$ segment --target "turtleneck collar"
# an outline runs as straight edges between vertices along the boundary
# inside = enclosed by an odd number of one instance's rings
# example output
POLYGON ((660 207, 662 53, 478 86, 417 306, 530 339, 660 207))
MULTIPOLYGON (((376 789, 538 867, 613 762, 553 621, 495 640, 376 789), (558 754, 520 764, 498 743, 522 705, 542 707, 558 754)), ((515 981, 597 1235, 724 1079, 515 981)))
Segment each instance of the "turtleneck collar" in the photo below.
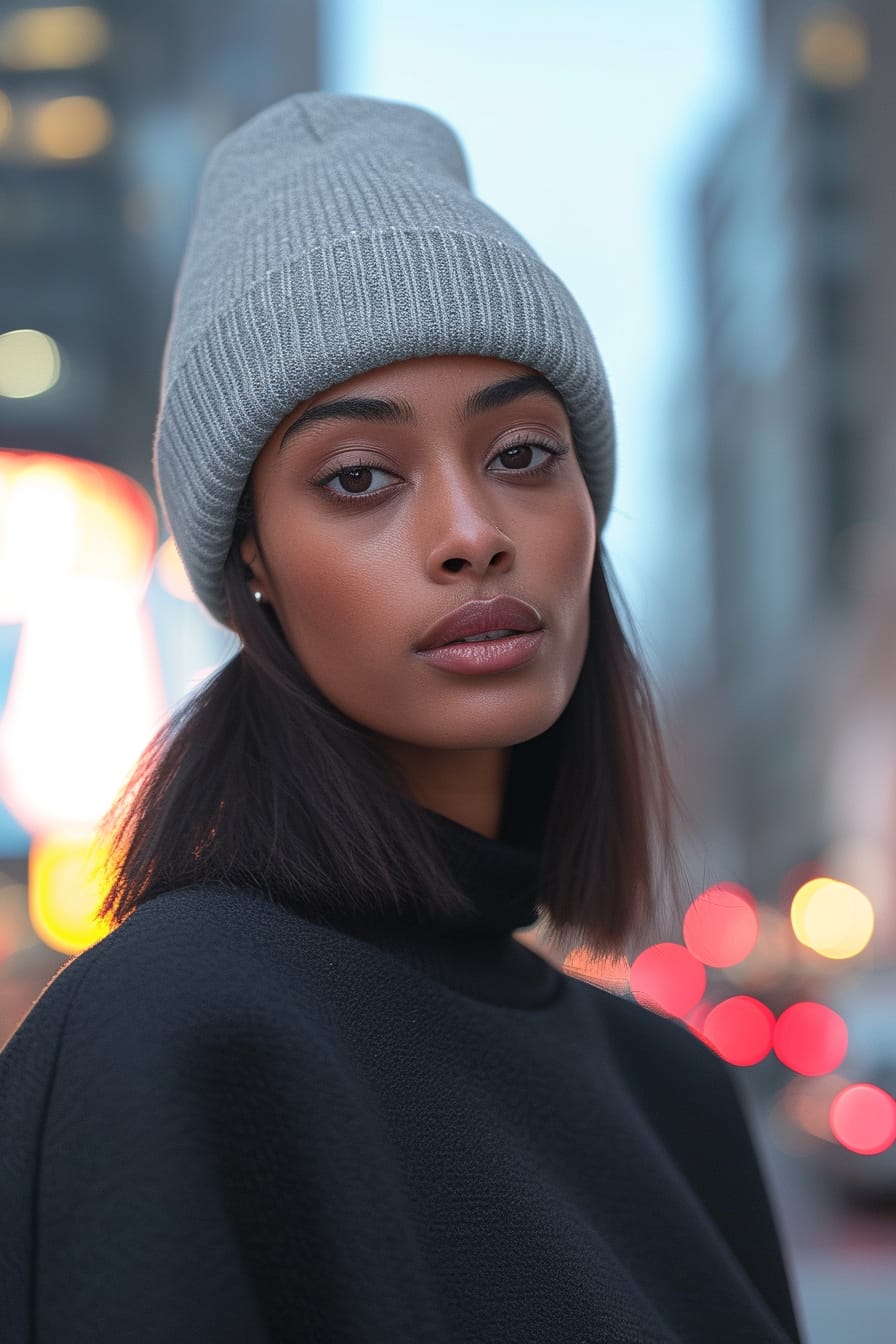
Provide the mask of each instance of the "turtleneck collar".
POLYGON ((511 843, 503 838, 490 838, 432 810, 425 809, 433 827, 439 849, 457 883, 476 908, 468 915, 458 915, 438 921, 445 934, 467 937, 505 936, 535 923, 539 917, 536 896, 539 861, 539 852, 511 843))
POLYGON ((494 840, 427 808, 438 847, 452 875, 473 904, 473 911, 452 916, 408 911, 355 920, 345 926, 347 932, 380 947, 441 982, 478 1000, 509 1007, 535 1008, 548 1005, 564 988, 566 976, 512 936, 515 930, 531 926, 540 917, 535 898, 540 853, 503 837, 494 840))
POLYGON ((546 1007, 563 993, 570 978, 513 936, 517 930, 528 928, 538 920, 537 881, 553 784, 562 756, 563 717, 544 733, 512 748, 498 837, 490 838, 432 809, 421 807, 445 864, 472 905, 472 910, 448 915, 420 908, 345 916, 337 925, 356 938, 378 946, 430 976, 475 999, 506 1007, 535 1008, 546 1007))

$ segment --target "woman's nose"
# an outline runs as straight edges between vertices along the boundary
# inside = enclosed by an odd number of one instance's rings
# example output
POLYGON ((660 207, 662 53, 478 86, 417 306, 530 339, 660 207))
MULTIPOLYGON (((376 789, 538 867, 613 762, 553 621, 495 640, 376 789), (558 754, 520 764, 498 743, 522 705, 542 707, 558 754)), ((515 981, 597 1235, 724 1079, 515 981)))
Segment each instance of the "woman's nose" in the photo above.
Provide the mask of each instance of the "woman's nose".
POLYGON ((502 530, 482 496, 471 486, 456 482, 439 492, 439 498, 432 501, 433 519, 429 529, 430 547, 427 566, 433 578, 468 570, 478 576, 493 572, 504 573, 513 566, 517 550, 510 537, 502 530))

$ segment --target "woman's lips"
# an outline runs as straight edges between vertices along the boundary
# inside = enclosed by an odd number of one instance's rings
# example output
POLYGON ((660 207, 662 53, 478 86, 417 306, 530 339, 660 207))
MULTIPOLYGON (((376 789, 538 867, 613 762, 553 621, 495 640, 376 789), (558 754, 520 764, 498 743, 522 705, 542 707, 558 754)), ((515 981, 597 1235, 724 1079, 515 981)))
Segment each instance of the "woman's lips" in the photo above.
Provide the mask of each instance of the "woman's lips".
POLYGON ((463 675, 479 675, 500 672, 527 664, 536 655, 544 635, 544 628, 527 633, 520 633, 493 640, 471 643, 453 643, 430 649, 418 651, 416 656, 436 667, 463 675))
POLYGON ((431 626, 415 647, 418 652, 429 651, 458 641, 465 637, 506 630, 521 634, 535 631, 543 626, 543 621, 536 609, 521 599, 502 594, 487 600, 475 599, 461 605, 431 626))

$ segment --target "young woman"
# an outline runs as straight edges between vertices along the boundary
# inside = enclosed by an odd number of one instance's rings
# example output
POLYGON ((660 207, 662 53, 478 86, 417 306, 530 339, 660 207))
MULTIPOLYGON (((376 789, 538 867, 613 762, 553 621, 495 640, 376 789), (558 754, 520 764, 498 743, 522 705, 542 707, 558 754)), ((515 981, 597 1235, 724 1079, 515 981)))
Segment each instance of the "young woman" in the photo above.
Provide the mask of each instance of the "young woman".
POLYGON ((115 929, 56 974, 0 1056, 0 1334, 4 1340, 372 1344, 698 1344, 778 1344, 799 1339, 775 1222, 730 1069, 682 1026, 572 976, 514 936, 541 921, 548 947, 610 955, 631 949, 651 923, 663 856, 673 859, 671 794, 649 690, 616 615, 600 538, 612 494, 614 438, 609 389, 592 335, 572 296, 517 232, 471 194, 462 149, 446 123, 413 105, 313 92, 274 105, 226 138, 208 159, 169 331, 154 459, 161 504, 199 599, 240 638, 240 650, 159 733, 106 823, 114 860, 106 905, 115 929))

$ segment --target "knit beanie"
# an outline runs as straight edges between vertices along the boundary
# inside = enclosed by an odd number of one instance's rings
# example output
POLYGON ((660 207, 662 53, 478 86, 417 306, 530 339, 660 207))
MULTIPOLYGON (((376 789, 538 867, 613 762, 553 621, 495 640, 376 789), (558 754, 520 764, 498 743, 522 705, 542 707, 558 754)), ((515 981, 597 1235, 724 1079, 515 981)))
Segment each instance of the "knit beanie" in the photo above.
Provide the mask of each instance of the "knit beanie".
POLYGON ((608 513, 614 479, 614 424, 606 374, 590 328, 571 293, 518 232, 472 193, 464 153, 454 132, 441 118, 413 104, 316 91, 289 96, 259 113, 222 139, 207 158, 197 192, 162 361, 161 396, 153 443, 153 471, 162 511, 196 595, 216 621, 229 624, 221 577, 232 540, 236 509, 256 457, 280 421, 304 399, 363 372, 415 357, 473 354, 519 363, 543 374, 562 396, 601 532, 608 513))

